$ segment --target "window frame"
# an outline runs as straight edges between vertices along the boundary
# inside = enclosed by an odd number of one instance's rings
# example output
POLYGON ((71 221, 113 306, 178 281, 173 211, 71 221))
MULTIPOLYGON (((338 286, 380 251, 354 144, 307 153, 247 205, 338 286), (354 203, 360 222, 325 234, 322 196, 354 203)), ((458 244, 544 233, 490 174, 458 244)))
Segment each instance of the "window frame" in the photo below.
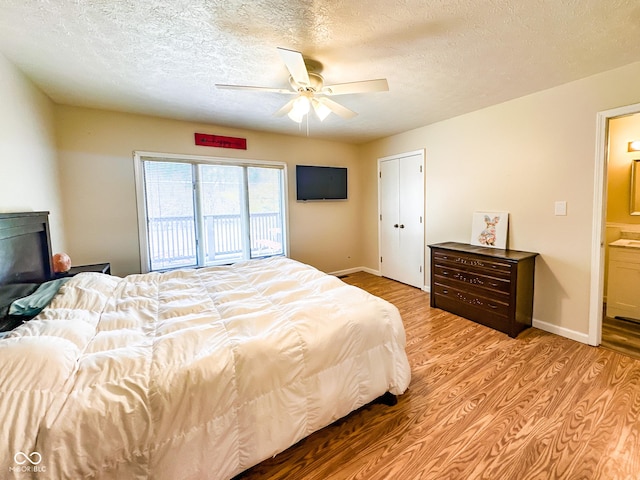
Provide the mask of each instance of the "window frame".
MULTIPOLYGON (((146 160, 158 162, 187 163, 192 165, 196 164, 225 165, 229 166, 275 168, 282 170, 282 201, 283 229, 282 235, 283 241, 283 256, 289 257, 289 249, 288 176, 287 162, 221 157, 216 157, 201 155, 190 155, 143 151, 133 151, 137 214, 139 251, 140 255, 140 269, 142 273, 150 273, 150 261, 147 226, 147 216, 145 192, 143 162, 146 160)), ((200 236, 200 229, 197 225, 199 216, 199 212, 195 217, 196 225, 196 235, 200 236)), ((176 267, 179 268, 199 268, 201 264, 196 267, 176 267)), ((200 201, 194 198, 194 206, 198 208, 195 203, 200 201)), ((202 241, 197 243, 201 245, 202 241)))

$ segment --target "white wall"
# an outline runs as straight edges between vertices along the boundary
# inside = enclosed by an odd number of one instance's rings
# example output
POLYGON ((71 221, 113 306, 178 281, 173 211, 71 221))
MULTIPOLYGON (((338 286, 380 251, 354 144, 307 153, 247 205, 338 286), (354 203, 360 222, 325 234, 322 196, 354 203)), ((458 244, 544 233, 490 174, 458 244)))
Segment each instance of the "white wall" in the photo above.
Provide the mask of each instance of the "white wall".
POLYGON ((304 137, 277 135, 143 116, 64 106, 56 108, 56 122, 62 180, 65 186, 63 193, 69 250, 75 264, 112 262, 112 272, 117 275, 139 272, 140 268, 133 160, 133 150, 262 160, 281 161, 288 163, 289 190, 290 256, 328 272, 358 267, 362 265, 359 229, 360 213, 363 209, 359 181, 361 166, 358 159, 356 146, 304 137), (349 201, 303 203, 295 201, 295 167, 297 163, 344 166, 348 167, 349 185, 349 201), (206 147, 193 145, 195 132, 247 138, 247 151, 206 147))
POLYGON ((0 98, 2 99, 0 113, 0 212, 51 211, 50 223, 53 252, 65 249, 63 221, 54 130, 54 104, 0 53, 0 98))
MULTIPOLYGON (((426 244, 444 241, 470 242, 472 212, 479 210, 510 211, 508 246, 513 249, 537 252, 534 310, 535 325, 583 341, 587 342, 591 265, 591 244, 594 190, 596 117, 597 112, 640 102, 640 62, 448 120, 363 145, 361 156, 368 166, 366 196, 368 205, 375 205, 376 186, 375 179, 376 160, 381 157, 426 147, 426 244), (557 199, 567 201, 568 216, 554 216, 554 203, 557 199)), ((366 238, 370 239, 365 254, 367 266, 377 265, 376 212, 371 207, 367 213, 366 238)))

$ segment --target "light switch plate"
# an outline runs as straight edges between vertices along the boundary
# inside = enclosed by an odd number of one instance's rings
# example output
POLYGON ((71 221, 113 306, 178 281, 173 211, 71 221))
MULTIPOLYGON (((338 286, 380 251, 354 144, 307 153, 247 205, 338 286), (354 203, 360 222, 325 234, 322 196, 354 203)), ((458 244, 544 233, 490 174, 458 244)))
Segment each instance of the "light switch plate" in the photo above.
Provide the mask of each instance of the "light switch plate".
POLYGON ((554 214, 557 216, 566 216, 567 214, 567 202, 565 201, 556 201, 555 204, 554 214))

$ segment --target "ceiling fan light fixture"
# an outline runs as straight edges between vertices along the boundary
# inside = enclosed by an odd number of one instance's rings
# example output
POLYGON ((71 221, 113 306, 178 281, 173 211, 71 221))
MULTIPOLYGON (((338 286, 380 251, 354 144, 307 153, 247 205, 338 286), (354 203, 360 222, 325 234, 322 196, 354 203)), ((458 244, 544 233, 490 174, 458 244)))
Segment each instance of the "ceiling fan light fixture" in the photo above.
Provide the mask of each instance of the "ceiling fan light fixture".
POLYGON ((298 123, 301 123, 303 118, 309 111, 310 107, 309 103, 309 99, 305 96, 299 96, 293 103, 292 109, 288 114, 289 118, 298 123))
POLYGON ((301 123, 304 116, 305 115, 301 113, 294 110, 292 110, 287 114, 290 119, 297 123, 301 123))
POLYGON ((322 122, 331 112, 331 109, 319 101, 318 99, 312 98, 311 101, 315 113, 322 122))

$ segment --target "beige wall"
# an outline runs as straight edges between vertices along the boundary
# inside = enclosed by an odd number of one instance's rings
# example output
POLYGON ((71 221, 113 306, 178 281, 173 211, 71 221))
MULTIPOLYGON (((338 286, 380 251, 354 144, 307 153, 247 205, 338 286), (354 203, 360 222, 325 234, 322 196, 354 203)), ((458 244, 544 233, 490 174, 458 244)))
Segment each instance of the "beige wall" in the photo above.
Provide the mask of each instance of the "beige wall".
POLYGON ((0 120, 0 212, 41 211, 51 211, 50 222, 53 251, 60 251, 65 248, 62 211, 60 199, 53 116, 54 106, 50 99, 43 94, 18 70, 0 53, 0 96, 1 100, 0 120))
MULTIPOLYGON (((367 167, 368 182, 364 193, 368 205, 376 205, 375 169, 377 158, 422 148, 426 148, 426 244, 444 241, 470 242, 472 212, 479 210, 510 211, 508 247, 537 253, 534 317, 537 326, 586 342, 588 333, 596 132, 596 112, 640 102, 640 62, 448 120, 363 145, 361 156, 367 167), (554 201, 567 200, 568 216, 554 216, 554 201)), ((366 265, 374 266, 377 258, 376 213, 372 207, 367 213, 364 238, 370 239, 365 250, 366 265)))
POLYGON ((284 136, 164 119, 65 106, 56 108, 56 123, 62 181, 65 186, 63 193, 68 249, 75 264, 110 261, 114 275, 122 275, 140 271, 140 263, 133 160, 133 150, 276 161, 288 163, 289 200, 290 256, 325 271, 334 271, 361 266, 359 223, 362 206, 359 178, 361 168, 356 146, 304 137, 284 136), (295 200, 295 167, 297 163, 344 166, 348 167, 350 200, 341 202, 318 202, 300 203, 295 200), (194 132, 233 136, 247 138, 247 151, 194 146, 194 132))

